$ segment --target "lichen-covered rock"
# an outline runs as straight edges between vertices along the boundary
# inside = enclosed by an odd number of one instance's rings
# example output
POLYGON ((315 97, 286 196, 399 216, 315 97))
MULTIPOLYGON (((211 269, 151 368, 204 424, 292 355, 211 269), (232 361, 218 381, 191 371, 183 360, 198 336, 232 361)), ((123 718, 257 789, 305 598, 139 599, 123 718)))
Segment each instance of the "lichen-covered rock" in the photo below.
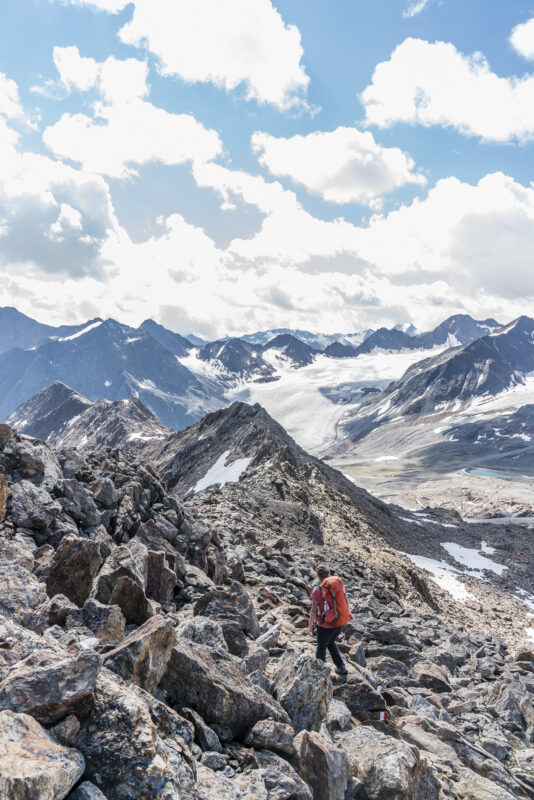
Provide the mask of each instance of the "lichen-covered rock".
POLYGON ((245 633, 255 639, 260 633, 259 626, 253 604, 247 592, 239 582, 235 581, 229 586, 229 591, 215 590, 207 593, 194 603, 194 616, 200 615, 221 620, 229 620, 237 623, 245 633))
POLYGON ((362 783, 366 797, 370 800, 439 800, 439 784, 433 778, 426 763, 416 747, 388 736, 371 727, 362 725, 340 735, 337 739, 337 745, 347 752, 351 768, 352 775, 362 783))
POLYGON ((140 627, 128 635, 119 646, 107 653, 105 657, 105 665, 125 679, 145 689, 150 692, 154 692, 165 671, 176 637, 172 621, 159 615, 155 615, 140 627))
POLYGON ((230 656, 205 646, 182 640, 178 641, 172 652, 161 686, 167 693, 172 703, 179 707, 186 706, 198 712, 213 728, 221 740, 226 741, 242 737, 260 719, 271 717, 279 721, 288 722, 288 716, 276 701, 259 687, 247 683, 243 674, 230 656))
POLYGON ((246 745, 259 749, 264 749, 272 750, 283 753, 289 756, 294 755, 295 751, 293 742, 294 736, 294 731, 292 726, 272 719, 266 719, 258 721, 248 733, 244 740, 246 745))
POLYGON ((0 684, 0 709, 10 709, 17 712, 30 714, 42 723, 53 723, 72 713, 79 715, 86 713, 92 702, 96 679, 101 667, 101 660, 98 654, 90 651, 73 653, 62 653, 42 651, 34 653, 23 660, 16 663, 3 678, 0 684))
POLYGON ((448 682, 446 674, 442 668, 429 661, 421 661, 416 663, 412 669, 413 677, 425 688, 431 689, 434 692, 439 693, 450 692, 451 688, 448 682))
POLYGON ((194 642, 198 644, 206 645, 212 648, 221 650, 223 652, 228 652, 228 647, 224 637, 221 625, 218 620, 204 617, 194 617, 185 620, 178 625, 176 629, 177 639, 194 642))
POLYGON ((296 733, 304 729, 309 730, 319 730, 326 717, 329 704, 332 698, 332 685, 330 679, 330 670, 323 662, 309 657, 304 654, 296 655, 288 652, 280 661, 275 674, 275 696, 290 717, 296 733))
POLYGON ((300 775, 311 788, 313 793, 313 800, 344 800, 345 794, 351 778, 351 768, 347 753, 326 740, 319 733, 312 731, 303 731, 295 737, 294 744, 297 754, 300 775))
POLYGON ((80 608, 91 594, 94 579, 102 563, 102 558, 99 551, 98 545, 89 539, 71 535, 67 535, 61 541, 49 565, 46 582, 48 595, 63 594, 80 608))
POLYGON ((107 800, 104 794, 92 783, 84 781, 68 796, 67 800, 107 800))
POLYGON ((75 744, 84 756, 86 764, 84 777, 91 782, 97 784, 108 800, 129 800, 135 798, 146 800, 159 800, 163 797, 186 797, 194 782, 194 774, 180 745, 170 738, 168 750, 151 716, 150 709, 140 690, 116 683, 112 672, 103 669, 98 679, 93 704, 90 711, 81 721, 81 728, 75 744))
POLYGON ((84 771, 84 760, 82 755, 75 750, 63 747, 30 716, 8 710, 0 711, 0 797, 6 800, 63 800, 82 775, 84 771))
POLYGON ((64 510, 84 528, 96 526, 100 523, 101 516, 94 501, 92 494, 88 488, 75 479, 65 479, 63 482, 63 488, 64 496, 61 501, 64 510))
POLYGON ((109 603, 114 588, 121 577, 127 577, 144 592, 147 579, 147 571, 148 549, 140 542, 131 541, 128 545, 123 545, 114 549, 112 553, 106 560, 95 582, 92 596, 104 604, 109 603))
POLYGON ((34 609, 47 600, 45 585, 39 582, 37 578, 23 566, 15 563, 0 563, 0 614, 5 615, 10 619, 16 621, 21 620, 30 609, 34 609))
POLYGON ((341 732, 348 730, 351 726, 351 712, 347 705, 341 700, 334 697, 329 706, 326 723, 328 728, 332 732, 336 731, 341 732))
POLYGON ((266 750, 257 751, 256 757, 263 780, 268 792, 269 800, 312 800, 312 793, 307 785, 289 763, 278 755, 266 750))

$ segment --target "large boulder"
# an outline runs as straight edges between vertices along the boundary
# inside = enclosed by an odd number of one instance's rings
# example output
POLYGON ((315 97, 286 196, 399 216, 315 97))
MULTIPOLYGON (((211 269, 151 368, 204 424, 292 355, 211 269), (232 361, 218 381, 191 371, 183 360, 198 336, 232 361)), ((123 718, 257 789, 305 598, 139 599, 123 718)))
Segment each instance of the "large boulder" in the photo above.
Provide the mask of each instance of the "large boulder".
POLYGON ((147 573, 146 596, 160 603, 170 603, 173 599, 174 589, 177 583, 177 574, 168 566, 166 554, 162 551, 155 552, 149 550, 148 554, 147 569, 147 573))
POLYGON ((87 781, 84 781, 68 796, 67 800, 107 800, 101 791, 93 784, 87 781))
POLYGON ((97 544, 89 539, 67 534, 61 541, 48 568, 48 575, 46 581, 47 591, 50 597, 56 594, 63 594, 80 608, 88 598, 91 592, 94 579, 102 563, 102 558, 97 544))
POLYGON ((176 638, 172 621, 157 614, 126 637, 119 646, 107 653, 105 657, 105 666, 119 674, 125 679, 145 689, 150 692, 154 692, 165 671, 176 638))
POLYGON ((297 754, 300 775, 311 788, 313 793, 313 800, 344 800, 345 794, 351 778, 351 767, 347 753, 322 737, 319 733, 312 731, 303 731, 295 737, 294 744, 297 754))
POLYGON ((82 775, 84 771, 84 758, 79 752, 62 746, 30 716, 8 710, 0 711, 0 797, 8 800, 63 800, 82 775))
POLYGON ((111 598, 114 588, 121 577, 126 577, 135 584, 144 592, 146 586, 148 570, 148 549, 141 543, 134 540, 127 545, 123 545, 115 548, 112 553, 106 560, 95 582, 92 597, 105 604, 112 602, 111 598))
POLYGON ((183 621, 176 627, 176 635, 179 640, 184 640, 206 645, 212 648, 221 650, 223 652, 228 652, 228 647, 224 637, 221 625, 218 620, 201 617, 193 617, 183 621))
POLYGON ((260 630, 254 607, 249 595, 239 582, 233 581, 228 591, 217 589, 206 593, 194 603, 194 614, 222 620, 228 620, 237 623, 245 634, 255 639, 259 636, 260 630))
POLYGON ((13 476, 14 480, 29 479, 34 483, 49 491, 55 488, 63 477, 56 455, 45 443, 35 439, 26 439, 11 438, 5 446, 0 460, 3 468, 13 476))
POLYGON ((146 800, 160 800, 164 797, 184 798, 193 796, 194 775, 186 757, 185 747, 179 745, 177 736, 164 741, 158 734, 158 728, 151 715, 151 709, 141 689, 118 684, 114 679, 113 673, 103 669, 98 679, 93 704, 90 711, 81 721, 81 727, 75 743, 85 758, 86 768, 84 777, 91 782, 97 784, 108 800, 129 800, 135 798, 146 800))
POLYGON ((296 733, 304 729, 311 730, 319 730, 326 718, 329 704, 332 698, 332 685, 330 679, 330 669, 322 662, 302 654, 287 653, 281 660, 278 666, 274 677, 275 683, 275 696, 290 717, 296 733))
POLYGON ((109 605, 117 605, 120 609, 125 619, 127 624, 142 625, 153 613, 150 603, 143 590, 136 582, 129 577, 124 575, 119 577, 114 587, 109 600, 109 605))
POLYGON ((429 661, 419 661, 412 667, 412 674, 414 678, 420 685, 437 693, 447 693, 451 691, 451 687, 447 680, 447 676, 444 670, 437 665, 429 661))
POLYGON ((64 510, 84 528, 97 526, 100 523, 101 517, 90 491, 86 486, 75 479, 64 479, 63 485, 64 496, 61 501, 64 510))
POLYGON ((214 649, 188 641, 179 640, 173 649, 167 668, 160 685, 167 693, 172 703, 180 707, 186 706, 198 712, 224 742, 243 737, 258 720, 269 717, 287 723, 289 718, 277 702, 260 687, 247 683, 244 675, 230 655, 214 649))
POLYGON ((432 776, 426 763, 416 747, 386 735, 371 727, 362 725, 340 735, 336 740, 339 747, 345 750, 348 756, 353 777, 363 783, 364 795, 369 800, 439 800, 439 785, 432 776))
POLYGON ((15 526, 20 527, 41 530, 49 528, 52 522, 61 513, 61 505, 51 497, 48 491, 37 486, 25 479, 11 485, 10 514, 15 526))
POLYGON ((340 700, 347 706, 351 713, 361 721, 365 721, 371 718, 376 717, 377 713, 386 709, 386 702, 382 694, 372 687, 371 685, 363 676, 355 674, 350 677, 345 683, 335 687, 334 692, 334 696, 336 700, 340 700))
POLYGON ((17 712, 30 714, 42 723, 53 723, 72 713, 78 715, 86 713, 92 702, 96 679, 101 667, 101 660, 98 654, 91 651, 71 653, 64 653, 40 651, 15 664, 4 677, 0 684, 0 709, 10 709, 17 712))

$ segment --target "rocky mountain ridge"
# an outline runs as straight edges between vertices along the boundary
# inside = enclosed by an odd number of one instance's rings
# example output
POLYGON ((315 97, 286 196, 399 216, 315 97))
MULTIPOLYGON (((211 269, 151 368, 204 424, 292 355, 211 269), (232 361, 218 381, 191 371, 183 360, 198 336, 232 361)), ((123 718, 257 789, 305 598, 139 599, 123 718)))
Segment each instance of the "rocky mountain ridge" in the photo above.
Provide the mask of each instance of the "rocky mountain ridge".
POLYGON ((290 437, 260 409, 236 405, 198 422, 177 441, 176 467, 182 470, 171 495, 147 458, 105 448, 93 453, 51 448, 0 425, 0 793, 12 800, 126 800, 370 800, 507 800, 534 797, 534 697, 532 645, 517 642, 513 651, 495 635, 486 607, 456 602, 385 541, 386 531, 396 528, 403 539, 417 525, 397 520, 395 512, 295 446, 290 437), (354 615, 340 644, 350 672, 345 679, 332 678, 328 667, 316 661, 305 629, 315 563, 326 560, 344 579, 354 615), (232 459, 251 458, 239 478, 182 496, 187 485, 198 478, 197 459, 203 471, 219 460, 222 446, 232 459))

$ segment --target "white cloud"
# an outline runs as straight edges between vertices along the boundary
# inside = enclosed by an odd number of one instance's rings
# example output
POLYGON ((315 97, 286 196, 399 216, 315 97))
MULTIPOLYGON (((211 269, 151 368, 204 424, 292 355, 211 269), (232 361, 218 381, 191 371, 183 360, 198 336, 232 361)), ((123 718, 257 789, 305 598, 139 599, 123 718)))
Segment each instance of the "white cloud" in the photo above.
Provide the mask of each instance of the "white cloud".
MULTIPOLYGON (((309 80, 301 61, 303 53, 299 29, 293 25, 287 25, 270 0, 157 0, 133 0, 134 12, 131 21, 122 27, 119 34, 124 43, 136 46, 145 46, 158 59, 161 73, 168 76, 177 76, 188 82, 212 83, 228 92, 244 85, 246 99, 272 104, 281 109, 302 107, 309 80)), ((113 12, 119 11, 128 4, 122 0, 70 0, 71 4, 80 5, 84 4, 113 12)))
POLYGON ((421 13, 426 7, 429 4, 430 0, 411 0, 402 15, 406 18, 411 18, 421 13))
POLYGON ((101 95, 104 102, 96 102, 93 107, 93 117, 83 114, 64 114, 59 121, 45 130, 43 140, 56 156, 70 159, 81 164, 84 170, 114 177, 125 177, 136 173, 133 166, 156 161, 166 164, 178 164, 197 160, 201 161, 214 159, 222 150, 220 138, 215 131, 207 129, 190 114, 172 114, 143 99, 148 93, 148 69, 146 64, 135 59, 119 60, 111 57, 101 64, 89 58, 81 58, 76 47, 55 48, 54 57, 61 79, 67 89, 75 88, 84 91, 94 87, 101 95))
POLYGON ((534 76, 503 78, 492 72, 483 54, 463 55, 452 44, 441 42, 431 43, 410 37, 396 48, 388 61, 378 64, 373 75, 372 82, 360 96, 366 110, 367 123, 387 128, 399 122, 428 126, 437 125, 454 128, 464 134, 476 136, 489 141, 504 142, 516 140, 528 140, 534 138, 534 76))
POLYGON ((18 117, 22 115, 22 108, 19 101, 18 88, 17 84, 3 73, 0 73, 0 113, 9 118, 18 117))
POLYGON ((60 0, 66 5, 90 6, 97 10, 107 11, 109 13, 117 13, 123 10, 130 2, 130 0, 60 0))
POLYGON ((513 28, 510 38, 510 42, 514 50, 520 55, 529 60, 534 60, 534 17, 526 22, 518 25, 513 28))
POLYGON ((371 132, 362 132, 354 128, 340 127, 330 132, 315 132, 305 136, 298 135, 290 138, 275 137, 263 132, 255 132, 252 137, 253 151, 259 154, 259 161, 275 176, 287 176, 328 202, 339 203, 355 202, 375 206, 381 196, 407 184, 425 185, 425 177, 414 172, 414 161, 400 149, 383 147, 377 143, 371 132))

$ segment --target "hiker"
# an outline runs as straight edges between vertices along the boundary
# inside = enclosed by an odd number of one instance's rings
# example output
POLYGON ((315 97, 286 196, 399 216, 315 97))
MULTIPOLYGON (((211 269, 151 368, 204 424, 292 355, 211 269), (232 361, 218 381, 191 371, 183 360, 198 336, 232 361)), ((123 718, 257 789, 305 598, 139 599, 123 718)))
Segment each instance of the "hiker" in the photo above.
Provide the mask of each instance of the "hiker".
POLYGON ((338 576, 331 576, 329 568, 323 564, 319 564, 316 569, 320 584, 311 592, 312 608, 310 614, 308 632, 312 636, 315 623, 317 624, 317 641, 316 658, 325 661, 327 648, 332 658, 338 675, 347 675, 347 670, 336 642, 344 626, 352 617, 348 606, 342 581, 338 576))

